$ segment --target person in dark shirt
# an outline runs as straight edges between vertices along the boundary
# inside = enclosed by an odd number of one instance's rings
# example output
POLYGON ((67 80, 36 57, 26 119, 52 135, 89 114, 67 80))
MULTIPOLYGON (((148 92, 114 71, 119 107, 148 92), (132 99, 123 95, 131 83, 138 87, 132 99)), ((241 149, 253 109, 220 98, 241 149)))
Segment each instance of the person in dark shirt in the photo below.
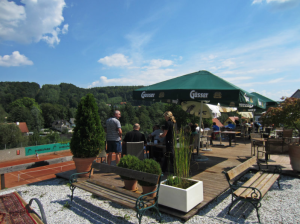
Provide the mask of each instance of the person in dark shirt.
POLYGON ((126 146, 126 142, 137 142, 144 141, 144 145, 146 146, 147 145, 147 141, 144 134, 143 134, 138 130, 140 130, 140 126, 137 122, 133 127, 133 131, 126 133, 126 134, 123 140, 122 147, 122 154, 127 154, 126 146))
POLYGON ((163 162, 162 170, 163 172, 167 171, 167 168, 171 169, 170 165, 173 164, 173 152, 174 148, 173 144, 174 138, 174 128, 176 121, 171 111, 168 111, 164 113, 165 123, 164 128, 164 132, 159 136, 161 137, 165 137, 166 143, 166 156, 164 164, 163 162))

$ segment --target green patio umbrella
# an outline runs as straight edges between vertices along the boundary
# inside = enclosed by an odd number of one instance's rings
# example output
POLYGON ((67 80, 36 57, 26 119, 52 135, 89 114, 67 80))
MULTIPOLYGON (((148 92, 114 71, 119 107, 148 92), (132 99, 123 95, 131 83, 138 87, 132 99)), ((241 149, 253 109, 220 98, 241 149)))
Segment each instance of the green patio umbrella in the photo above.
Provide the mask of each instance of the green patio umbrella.
POLYGON ((279 103, 278 102, 268 98, 260 94, 255 92, 251 92, 251 94, 261 99, 265 102, 266 102, 266 109, 268 109, 270 107, 277 107, 279 103))
POLYGON ((223 106, 238 107, 240 103, 247 104, 243 106, 250 106, 255 104, 251 100, 253 96, 248 92, 236 86, 213 74, 207 71, 199 71, 197 72, 181 76, 168 80, 148 86, 138 89, 133 91, 133 99, 140 100, 163 101, 161 102, 175 103, 179 104, 183 101, 205 101, 216 105, 219 103, 223 106))
MULTIPOLYGON (((133 91, 133 99, 138 100, 148 100, 156 102, 159 101, 171 103, 181 104, 182 101, 197 101, 202 103, 208 103, 217 105, 218 103, 223 106, 236 107, 251 107, 255 106, 253 99, 255 97, 248 92, 236 86, 213 74, 207 71, 202 70, 197 72, 181 76, 145 87, 133 91)), ((202 118, 202 113, 200 113, 200 121, 199 125, 201 128, 202 118)), ((200 140, 197 147, 200 148, 200 140)))

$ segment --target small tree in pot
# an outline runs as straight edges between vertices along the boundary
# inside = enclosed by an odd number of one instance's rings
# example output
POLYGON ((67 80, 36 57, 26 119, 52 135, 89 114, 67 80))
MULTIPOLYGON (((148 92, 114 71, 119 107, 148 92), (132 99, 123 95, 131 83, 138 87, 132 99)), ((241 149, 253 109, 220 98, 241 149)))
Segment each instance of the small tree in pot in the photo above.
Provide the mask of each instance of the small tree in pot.
POLYGON ((75 118, 76 118, 76 125, 70 144, 70 148, 73 155, 73 159, 77 170, 77 172, 85 172, 90 170, 92 162, 93 162, 101 150, 105 150, 105 133, 103 128, 101 122, 98 112, 98 108, 93 95, 88 93, 86 96, 82 98, 78 106, 75 118), (85 165, 84 160, 88 163, 85 165))
MULTIPOLYGON (((291 128, 297 131, 298 133, 298 137, 300 134, 300 100, 299 98, 285 97, 287 98, 282 97, 283 102, 280 103, 278 107, 272 107, 268 109, 266 113, 262 115, 262 121, 266 124, 268 125, 273 124, 278 127, 280 123, 281 124, 284 124, 285 127, 291 128)), ((291 164, 294 170, 300 171, 300 147, 299 145, 300 141, 300 137, 299 141, 296 145, 294 144, 289 146, 289 153, 291 161, 291 164)))
MULTIPOLYGON (((119 163, 116 165, 119 167, 140 171, 141 165, 142 162, 135 156, 131 155, 126 155, 121 158, 119 163)), ((123 179, 125 186, 125 187, 127 190, 131 190, 133 191, 137 190, 137 180, 123 176, 119 176, 123 179)))
MULTIPOLYGON (((159 175, 161 175, 162 171, 159 163, 156 161, 152 159, 144 159, 141 163, 140 171, 147 173, 159 175)), ((139 180, 138 182, 143 188, 143 194, 148 193, 155 191, 157 186, 154 184, 148 182, 142 181, 139 180)), ((151 195, 154 197, 156 196, 156 192, 154 196, 154 194, 151 195)))

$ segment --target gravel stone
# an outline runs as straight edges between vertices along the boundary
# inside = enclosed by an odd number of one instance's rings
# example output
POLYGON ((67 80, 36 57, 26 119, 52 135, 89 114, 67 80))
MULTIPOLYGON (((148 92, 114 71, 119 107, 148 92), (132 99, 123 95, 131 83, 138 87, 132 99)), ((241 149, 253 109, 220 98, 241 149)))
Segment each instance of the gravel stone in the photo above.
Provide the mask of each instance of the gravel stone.
MULTIPOLYGON (((67 185, 68 180, 57 178, 28 185, 25 185, 0 191, 0 195, 10 193, 16 190, 28 203, 31 198, 36 198, 40 200, 43 205, 46 215, 48 224, 63 224, 112 223, 138 223, 135 211, 99 197, 92 196, 92 194, 77 188, 74 192, 74 199, 71 204, 70 199, 71 191, 67 185)), ((283 175, 280 182, 281 188, 280 190, 276 182, 261 201, 261 206, 259 212, 262 223, 300 223, 300 179, 283 175)), ((230 215, 226 214, 231 202, 231 196, 229 190, 225 192, 190 219, 185 223, 258 223, 256 212, 252 205, 239 202, 232 210, 230 215)), ((147 211, 143 217, 142 223, 158 223, 158 216, 150 211, 147 211)), ((175 217, 162 213, 162 218, 165 223, 183 223, 183 221, 175 217)), ((34 202, 32 206, 38 214, 40 214, 37 204, 34 202)))

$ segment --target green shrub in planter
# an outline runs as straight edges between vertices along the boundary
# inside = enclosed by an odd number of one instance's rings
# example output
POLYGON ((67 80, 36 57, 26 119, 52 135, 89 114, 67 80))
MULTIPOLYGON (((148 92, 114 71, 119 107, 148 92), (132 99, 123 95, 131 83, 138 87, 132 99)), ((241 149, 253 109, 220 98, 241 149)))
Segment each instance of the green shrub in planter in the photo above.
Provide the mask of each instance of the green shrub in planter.
MULTIPOLYGON (((141 162, 141 166, 140 171, 153 174, 160 175, 161 175, 162 171, 159 163, 156 161, 152 159, 146 159, 141 162)), ((150 182, 140 181, 139 179, 138 183, 142 186, 155 186, 155 184, 149 183, 150 182)))
MULTIPOLYGON (((133 170, 140 171, 141 167, 141 165, 142 161, 137 158, 136 156, 130 155, 125 155, 125 156, 121 158, 119 163, 116 165, 119 167, 125 168, 133 170)), ((123 176, 119 176, 124 180, 132 180, 134 179, 130 178, 123 176)))
POLYGON ((104 150, 105 146, 105 133, 103 128, 101 122, 98 112, 98 108, 94 96, 91 94, 87 94, 86 97, 83 97, 78 105, 78 107, 75 118, 76 118, 76 127, 74 128, 74 132, 70 144, 70 148, 73 155, 77 158, 86 158, 95 157, 99 154, 100 150, 104 150))

